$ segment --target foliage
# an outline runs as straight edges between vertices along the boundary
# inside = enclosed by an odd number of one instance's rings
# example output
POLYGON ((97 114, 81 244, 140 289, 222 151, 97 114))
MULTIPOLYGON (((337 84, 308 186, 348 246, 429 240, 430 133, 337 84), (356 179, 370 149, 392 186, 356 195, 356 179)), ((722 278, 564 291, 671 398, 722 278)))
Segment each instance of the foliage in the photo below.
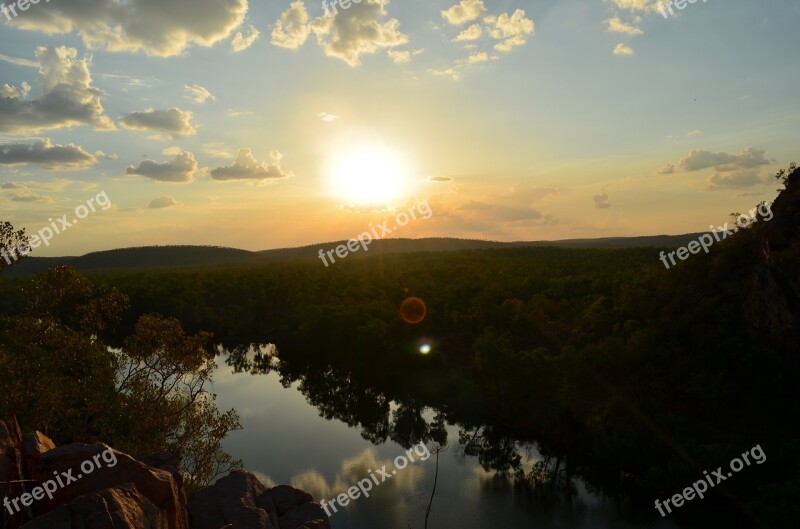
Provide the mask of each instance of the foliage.
POLYGON ((209 483, 220 473, 241 466, 221 449, 221 442, 231 430, 240 429, 236 412, 220 413, 214 403, 215 396, 207 391, 215 365, 208 332, 186 337, 179 321, 154 314, 141 314, 132 332, 118 349, 109 348, 106 338, 117 327, 129 305, 128 297, 115 289, 99 288, 69 267, 58 267, 38 276, 24 292, 28 307, 23 313, 4 319, 0 325, 0 364, 5 390, 0 395, 0 415, 16 414, 24 428, 40 430, 60 442, 101 440, 135 456, 144 456, 167 452, 177 457, 185 476, 185 484, 190 490, 209 483))

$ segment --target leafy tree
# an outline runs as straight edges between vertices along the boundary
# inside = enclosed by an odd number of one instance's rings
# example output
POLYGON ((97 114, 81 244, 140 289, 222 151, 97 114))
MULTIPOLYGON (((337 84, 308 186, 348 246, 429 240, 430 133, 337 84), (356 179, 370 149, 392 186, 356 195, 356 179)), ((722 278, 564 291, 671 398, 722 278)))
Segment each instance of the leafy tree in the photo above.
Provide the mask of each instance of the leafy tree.
POLYGON ((25 291, 27 309, 21 314, 0 320, 0 370, 3 374, 4 391, 0 393, 0 415, 16 414, 24 428, 41 430, 60 442, 101 440, 135 456, 144 456, 167 452, 179 458, 188 490, 208 484, 222 472, 242 466, 222 450, 221 442, 230 431, 241 428, 237 414, 232 410, 222 414, 215 405, 215 396, 207 391, 215 366, 210 332, 187 336, 178 320, 154 314, 141 315, 131 335, 122 340, 122 348, 113 349, 105 338, 116 329, 129 305, 128 297, 115 289, 100 288, 70 267, 57 267, 36 277, 25 291))
POLYGON ((10 222, 4 221, 0 221, 0 271, 13 266, 18 263, 20 259, 24 258, 30 249, 29 242, 24 229, 16 230, 10 222))

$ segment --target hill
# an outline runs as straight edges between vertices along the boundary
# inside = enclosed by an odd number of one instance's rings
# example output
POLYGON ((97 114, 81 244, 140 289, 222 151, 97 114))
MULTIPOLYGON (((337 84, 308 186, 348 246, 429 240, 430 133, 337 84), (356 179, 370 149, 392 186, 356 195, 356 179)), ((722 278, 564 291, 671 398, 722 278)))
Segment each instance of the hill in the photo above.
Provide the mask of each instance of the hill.
MULTIPOLYGON (((272 249, 254 252, 240 249, 209 246, 156 246, 128 248, 94 252, 80 256, 48 257, 28 257, 14 267, 4 271, 4 275, 15 276, 36 274, 58 265, 68 265, 84 271, 92 270, 166 268, 189 266, 207 266, 267 262, 296 261, 317 259, 320 249, 330 250, 348 241, 342 240, 300 247, 272 249)), ((572 239, 553 241, 530 241, 504 242, 454 238, 390 239, 374 241, 367 252, 360 251, 347 256, 351 259, 402 253, 431 252, 541 246, 580 249, 602 249, 646 247, 677 248, 697 238, 699 234, 685 234, 591 239, 572 239)))

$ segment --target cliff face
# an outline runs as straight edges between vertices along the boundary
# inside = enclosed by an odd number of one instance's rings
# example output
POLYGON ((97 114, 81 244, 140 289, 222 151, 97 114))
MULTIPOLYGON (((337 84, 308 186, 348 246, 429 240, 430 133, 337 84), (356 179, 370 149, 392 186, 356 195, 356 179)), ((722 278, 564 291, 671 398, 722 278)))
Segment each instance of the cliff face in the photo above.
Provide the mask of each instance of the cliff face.
POLYGON ((789 175, 786 187, 772 204, 773 219, 763 225, 759 231, 759 258, 752 277, 750 293, 744 307, 745 318, 754 334, 771 340, 774 346, 787 351, 797 352, 800 335, 800 168, 789 175))
POLYGON ((266 489, 252 474, 242 471, 233 472, 210 487, 198 490, 187 503, 181 477, 170 458, 147 458, 146 462, 137 460, 102 443, 88 445, 79 443, 56 447, 52 441, 39 432, 22 435, 15 419, 0 421, 0 497, 2 502, 1 529, 194 529, 330 529, 328 517, 310 495, 287 486, 266 489))

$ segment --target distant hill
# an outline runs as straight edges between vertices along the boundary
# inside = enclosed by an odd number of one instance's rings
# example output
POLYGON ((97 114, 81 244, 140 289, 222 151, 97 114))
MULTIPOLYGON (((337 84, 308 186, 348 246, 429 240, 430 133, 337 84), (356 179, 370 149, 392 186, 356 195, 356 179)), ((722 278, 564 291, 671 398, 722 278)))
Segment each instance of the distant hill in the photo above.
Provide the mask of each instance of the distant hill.
MULTIPOLYGON (((206 266, 318 259, 319 249, 332 250, 337 246, 348 242, 343 240, 293 248, 272 249, 255 252, 240 249, 206 246, 157 246, 130 248, 94 252, 81 256, 49 257, 28 257, 12 268, 4 270, 4 275, 26 275, 38 273, 58 265, 69 265, 82 270, 157 268, 188 266, 206 266)), ((400 253, 475 250, 529 246, 544 246, 579 249, 627 248, 640 247, 678 248, 697 238, 700 234, 668 235, 587 239, 574 239, 555 241, 532 241, 504 242, 449 238, 404 239, 387 239, 374 241, 367 252, 360 251, 350 254, 347 259, 361 258, 400 253)))

